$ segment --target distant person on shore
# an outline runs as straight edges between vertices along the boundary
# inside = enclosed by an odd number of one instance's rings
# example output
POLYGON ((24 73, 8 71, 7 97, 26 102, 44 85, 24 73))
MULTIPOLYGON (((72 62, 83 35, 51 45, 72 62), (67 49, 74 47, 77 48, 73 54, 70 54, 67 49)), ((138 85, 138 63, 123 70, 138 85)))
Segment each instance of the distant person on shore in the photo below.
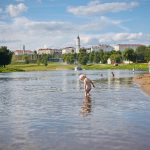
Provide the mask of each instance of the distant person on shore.
POLYGON ((86 97, 90 95, 90 92, 93 85, 93 87, 95 87, 93 82, 88 78, 85 76, 87 75, 81 74, 79 77, 80 80, 84 82, 84 86, 85 96, 86 97), (92 85, 92 86, 91 86, 91 85, 92 85))
POLYGON ((114 79, 114 75, 115 76, 113 72, 111 72, 111 73, 114 79))

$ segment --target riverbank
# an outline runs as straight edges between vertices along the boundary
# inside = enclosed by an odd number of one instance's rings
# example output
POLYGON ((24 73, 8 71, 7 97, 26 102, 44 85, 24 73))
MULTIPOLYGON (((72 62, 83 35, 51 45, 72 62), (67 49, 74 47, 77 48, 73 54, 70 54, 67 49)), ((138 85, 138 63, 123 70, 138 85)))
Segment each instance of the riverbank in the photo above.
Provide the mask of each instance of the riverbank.
MULTIPOLYGON (((44 66, 43 64, 38 65, 36 64, 14 64, 16 65, 12 64, 5 67, 7 68, 4 68, 0 67, 0 72, 12 72, 29 71, 42 71, 59 70, 74 70, 74 69, 76 65, 74 64, 57 63, 49 63, 48 66, 44 66)), ((120 64, 117 66, 105 64, 94 64, 82 65, 81 68, 87 70, 93 70, 110 69, 120 69, 125 70, 123 69, 132 70, 148 70, 148 65, 145 63, 139 63, 137 64, 120 64)))
POLYGON ((143 91, 149 95, 150 95, 150 74, 143 74, 145 75, 141 75, 139 76, 134 78, 134 82, 136 83, 140 86, 143 91))

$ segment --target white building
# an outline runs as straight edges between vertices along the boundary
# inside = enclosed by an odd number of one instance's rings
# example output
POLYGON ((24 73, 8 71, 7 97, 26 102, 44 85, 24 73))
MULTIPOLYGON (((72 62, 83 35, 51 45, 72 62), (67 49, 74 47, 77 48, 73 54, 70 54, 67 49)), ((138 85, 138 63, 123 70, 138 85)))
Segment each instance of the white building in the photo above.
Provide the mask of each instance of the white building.
POLYGON ((16 56, 23 55, 30 55, 34 54, 34 52, 30 50, 15 50, 14 53, 16 56))
POLYGON ((31 55, 35 53, 31 50, 27 50, 25 49, 25 45, 23 45, 23 49, 21 50, 15 50, 14 52, 15 56, 24 55, 31 55))
POLYGON ((62 53, 63 52, 59 49, 43 48, 42 48, 38 50, 38 54, 40 55, 45 54, 56 55, 60 56, 62 53))
POLYGON ((67 47, 62 49, 62 54, 74 53, 76 49, 73 47, 67 47))
POLYGON ((135 50, 140 46, 142 46, 142 44, 117 44, 119 45, 115 45, 114 48, 116 51, 122 51, 126 49, 126 48, 130 48, 134 50, 135 50))
POLYGON ((46 48, 42 48, 38 50, 38 53, 39 55, 44 54, 52 54, 53 56, 54 52, 54 49, 46 48))
POLYGON ((107 64, 111 64, 112 63, 110 58, 108 58, 107 63, 107 64))
POLYGON ((112 46, 105 44, 99 44, 101 45, 92 46, 91 48, 91 52, 94 51, 101 51, 99 50, 108 51, 112 51, 114 48, 112 46))
POLYGON ((81 47, 80 42, 80 37, 78 36, 76 40, 76 53, 79 53, 80 47, 81 47))

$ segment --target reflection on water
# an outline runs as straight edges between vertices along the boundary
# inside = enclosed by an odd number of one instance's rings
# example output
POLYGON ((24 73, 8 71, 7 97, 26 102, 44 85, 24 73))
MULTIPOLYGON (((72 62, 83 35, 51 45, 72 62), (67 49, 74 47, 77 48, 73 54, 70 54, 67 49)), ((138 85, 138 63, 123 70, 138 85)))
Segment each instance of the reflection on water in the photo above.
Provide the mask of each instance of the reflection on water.
POLYGON ((103 150, 150 150, 150 119, 150 97, 141 91, 139 87, 132 82, 132 77, 136 75, 137 72, 118 70, 113 70, 115 76, 112 78, 111 70, 91 71, 83 70, 79 72, 71 71, 32 72, 10 73, 1 73, 0 76, 0 150, 45 150, 49 149, 56 150, 73 150, 80 149, 85 150, 89 149, 96 150, 102 149, 103 150), (91 96, 84 98, 84 94, 83 83, 80 82, 78 78, 81 73, 87 74, 88 77, 93 80, 95 87, 91 91, 91 96))
POLYGON ((81 114, 84 116, 88 115, 91 111, 92 106, 91 101, 91 97, 89 96, 85 96, 83 102, 83 106, 81 108, 81 114))

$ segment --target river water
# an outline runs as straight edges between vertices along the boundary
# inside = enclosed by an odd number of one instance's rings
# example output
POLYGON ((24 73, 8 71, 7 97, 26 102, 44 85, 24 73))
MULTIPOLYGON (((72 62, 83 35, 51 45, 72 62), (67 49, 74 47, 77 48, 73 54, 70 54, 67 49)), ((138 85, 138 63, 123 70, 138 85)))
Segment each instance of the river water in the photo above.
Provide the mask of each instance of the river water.
POLYGON ((115 77, 112 77, 111 70, 86 71, 82 71, 59 71, 31 72, 9 73, 1 73, 0 76, 0 150, 150 150, 150 96, 149 96, 142 92, 138 85, 132 82, 132 77, 144 72, 134 72, 126 70, 113 70, 115 77), (85 73, 95 83, 95 88, 92 89, 90 98, 88 100, 84 98, 83 87, 83 83, 80 82, 78 78, 81 73, 85 73))

